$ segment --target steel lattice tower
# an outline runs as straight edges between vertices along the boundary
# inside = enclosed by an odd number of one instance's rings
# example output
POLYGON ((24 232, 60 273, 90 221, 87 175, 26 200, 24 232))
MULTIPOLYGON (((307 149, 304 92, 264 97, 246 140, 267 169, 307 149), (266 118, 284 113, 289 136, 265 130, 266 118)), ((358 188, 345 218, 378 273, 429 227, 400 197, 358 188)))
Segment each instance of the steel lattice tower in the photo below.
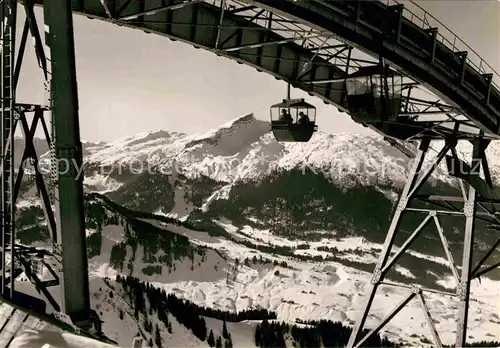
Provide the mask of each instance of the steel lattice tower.
POLYGON ((494 209, 493 205, 500 202, 493 192, 485 150, 491 141, 478 137, 472 140, 473 148, 469 164, 459 159, 456 149, 457 141, 452 138, 447 139, 445 145, 435 158, 424 168, 424 160, 429 153, 430 139, 422 139, 418 150, 414 158, 407 180, 392 218, 380 256, 367 289, 367 296, 349 341, 348 347, 360 347, 367 339, 378 332, 412 300, 416 299, 421 307, 435 346, 442 347, 441 339, 424 296, 430 292, 455 297, 458 303, 458 309, 456 313, 456 347, 464 347, 466 343, 469 312, 471 281, 500 266, 499 262, 489 265, 485 265, 500 243, 500 239, 495 243, 473 264, 473 252, 478 250, 474 243, 475 222, 479 219, 491 223, 493 227, 498 226, 500 220, 494 209), (395 267, 399 258, 407 251, 429 223, 435 225, 451 272, 457 284, 455 292, 444 292, 415 285, 411 286, 399 284, 386 280, 387 273, 395 267), (381 285, 405 288, 409 294, 399 303, 374 327, 362 336, 362 334, 376 294, 381 285), (439 165, 444 158, 450 175, 458 179, 462 196, 450 196, 421 194, 419 191, 439 165), (459 267, 455 261, 439 217, 446 215, 463 219, 462 242, 462 259, 459 267), (394 250, 396 237, 403 214, 420 213, 423 217, 422 221, 399 248, 394 250), (411 204, 419 200, 432 204, 426 208, 416 207, 411 204), (483 181, 481 174, 485 177, 483 181))
POLYGON ((1 128, 1 237, 1 297, 3 301, 48 321, 74 327, 89 329, 96 320, 95 314, 90 308, 88 270, 85 240, 85 231, 83 203, 83 178, 77 176, 77 168, 82 168, 82 149, 79 130, 77 90, 71 0, 46 1, 43 6, 45 33, 45 45, 40 35, 34 11, 34 0, 27 0, 19 3, 13 0, 4 0, 0 3, 1 39, 1 128), (17 243, 15 226, 16 202, 19 196, 27 163, 33 165, 36 184, 52 242, 51 250, 30 247, 17 243), (16 103, 16 91, 29 35, 33 41, 38 64, 43 74, 47 99, 45 105, 16 103), (34 134, 38 125, 42 126, 46 141, 52 152, 52 177, 51 188, 42 174, 33 140, 34 134), (19 127, 24 135, 25 145, 20 166, 16 169, 14 161, 14 134, 19 127), (15 280, 21 273, 25 274, 40 295, 39 299, 17 290, 15 280), (17 10, 25 10, 26 19, 22 33, 16 37, 17 10), (56 299, 47 289, 59 286, 60 299, 56 299), (51 277, 41 277, 34 269, 43 267, 51 277), (60 164, 69 164, 69 170, 60 170, 60 164), (19 38, 19 51, 14 49, 19 38))

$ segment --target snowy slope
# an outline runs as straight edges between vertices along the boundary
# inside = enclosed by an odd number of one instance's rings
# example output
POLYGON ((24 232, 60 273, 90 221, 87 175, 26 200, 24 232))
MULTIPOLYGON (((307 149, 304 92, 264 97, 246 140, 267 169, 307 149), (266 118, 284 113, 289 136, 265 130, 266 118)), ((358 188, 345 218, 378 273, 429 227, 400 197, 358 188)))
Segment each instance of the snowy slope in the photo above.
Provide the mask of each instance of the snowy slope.
MULTIPOLYGON (((225 261, 216 264, 211 260, 190 270, 191 260, 177 265, 177 272, 149 276, 133 270, 133 274, 179 297, 187 299, 201 306, 233 312, 254 308, 263 308, 277 312, 278 320, 293 322, 297 319, 305 320, 328 319, 341 322, 345 325, 353 325, 371 273, 349 266, 353 261, 359 265, 368 265, 371 271, 382 246, 357 237, 339 238, 325 230, 325 238, 314 242, 307 241, 308 248, 298 248, 306 241, 288 239, 275 236, 267 230, 261 230, 249 226, 239 229, 228 222, 218 221, 218 225, 224 228, 230 237, 213 236, 173 224, 157 221, 156 225, 166 230, 189 238, 190 242, 218 252, 225 261), (243 240, 267 247, 290 247, 295 254, 307 258, 301 260, 291 256, 265 252, 239 242, 243 240), (332 256, 332 252, 322 251, 320 247, 335 248, 339 261, 329 261, 315 260, 315 256, 332 256)), ((500 333, 496 329, 499 322, 500 302, 500 282, 482 278, 481 283, 474 281, 472 291, 470 340, 500 340, 500 333)), ((416 301, 392 321, 384 332, 389 339, 418 344, 422 337, 431 338, 423 315, 416 301)), ((444 343, 453 343, 455 326, 454 317, 450 315, 450 309, 456 309, 457 303, 455 299, 427 291, 425 295, 433 316, 437 319, 439 332, 444 332, 442 339, 444 343)), ((368 324, 373 326, 401 298, 411 290, 406 288, 396 289, 382 286, 368 324)), ((446 265, 446 257, 430 257, 420 253, 410 252, 415 261, 427 268, 427 281, 441 286, 443 290, 453 289, 454 285, 449 276, 431 272, 435 264, 446 265)), ((109 262, 111 251, 107 241, 103 241, 100 255, 91 259, 90 264, 93 276, 114 278, 118 274, 129 274, 128 270, 114 269, 109 262)), ((402 278, 396 282, 407 286, 419 282, 408 268, 400 265, 395 270, 402 278)), ((119 233, 119 226, 111 227, 103 227, 103 235, 106 240, 118 242, 123 239, 123 232, 119 233)), ((141 247, 139 247, 133 269, 140 269, 143 265, 141 247)), ((131 248, 127 253, 126 260, 133 254, 131 248)), ((242 334, 242 339, 249 339, 247 334, 242 334)), ((395 276, 388 276, 393 282, 395 276)))
MULTIPOLYGON (((364 289, 370 278, 370 274, 337 262, 321 261, 303 261, 277 254, 271 255, 220 237, 212 237, 172 225, 165 225, 169 230, 190 237, 191 242, 217 250, 229 260, 221 266, 220 272, 210 267, 204 269, 205 277, 200 277, 198 272, 177 266, 179 270, 170 277, 156 276, 146 278, 158 287, 202 306, 233 312, 251 308, 264 308, 276 311, 279 320, 293 322, 297 319, 307 320, 322 319, 338 320, 347 325, 352 325, 364 294, 364 289), (255 257, 271 260, 271 263, 243 263, 246 258, 250 260, 255 257), (279 263, 286 262, 286 265, 274 265, 272 261, 279 263)), ((91 259, 90 266, 92 270, 91 295, 93 306, 104 321, 103 328, 107 336, 118 341, 121 346, 130 346, 132 339, 140 328, 142 321, 134 320, 133 313, 115 290, 113 298, 101 278, 108 277, 112 278, 121 273, 108 263, 110 250, 104 242, 100 257, 91 259), (123 319, 118 318, 120 311, 127 312, 123 319)), ((500 322, 499 283, 484 278, 480 284, 475 280, 472 289, 471 323, 469 334, 471 341, 500 339, 497 327, 500 322)), ((430 338, 429 329, 423 324, 425 320, 417 302, 413 302, 411 306, 401 312, 383 332, 388 338, 405 342, 411 346, 420 342, 421 338, 430 338)), ((323 254, 316 249, 321 246, 334 247, 343 252, 348 259, 357 256, 357 262, 372 262, 370 251, 380 251, 380 246, 364 242, 361 238, 329 238, 322 241, 310 243, 310 249, 294 251, 299 254, 323 254)), ((455 300, 432 293, 425 293, 426 299, 445 343, 452 343, 455 322, 449 311, 457 308, 455 300)), ((382 287, 377 298, 376 306, 369 318, 368 325, 374 325, 398 301, 411 290, 382 287)), ((29 330, 19 336, 19 347, 32 347, 35 342, 51 343, 62 338, 67 341, 67 346, 55 345, 55 347, 75 347, 79 344, 88 344, 79 338, 74 343, 72 335, 29 330)), ((239 235, 264 245, 297 245, 302 241, 290 241, 248 226, 241 231, 227 223, 220 223, 233 236, 239 235)), ((203 346, 184 327, 174 324, 176 319, 170 318, 173 325, 173 335, 163 333, 165 346, 199 347, 203 346)), ((229 326, 236 347, 251 347, 253 332, 246 323, 229 326)), ((429 277, 446 288, 453 288, 453 281, 429 272, 429 277)), ((397 271, 409 278, 404 282, 407 286, 413 282, 411 272, 400 266, 397 271)), ((208 320, 207 327, 220 330, 221 322, 208 320)), ((118 240, 122 237, 105 227, 102 232, 111 239, 113 232, 118 240)), ((445 258, 438 258, 435 262, 446 263, 445 258)), ((191 265, 189 260, 184 266, 191 265)), ((425 254, 417 257, 426 258, 425 254)), ((140 269, 140 261, 136 267, 140 269)))
MULTIPOLYGON (((143 318, 135 319, 133 311, 127 299, 120 296, 120 292, 111 287, 99 278, 93 278, 90 283, 92 307, 96 309, 103 323, 103 330, 107 336, 116 342, 120 347, 131 347, 136 337, 141 338, 139 347, 148 347, 148 341, 150 337, 144 330, 142 326, 143 318), (116 295, 110 296, 113 291, 116 295)), ((111 348, 116 346, 85 337, 66 332, 31 317, 24 323, 14 316, 8 323, 13 329, 19 327, 9 347, 14 348, 78 348, 82 347, 103 348, 111 348)), ((174 318, 169 318, 172 325, 171 334, 164 329, 161 336, 165 346, 200 347, 206 347, 206 343, 200 341, 174 318)), ((3 303, 0 307, 0 317, 4 317, 11 307, 3 303)), ((8 327, 1 332, 10 331, 8 327)), ((154 323, 154 317, 150 316, 154 323)))
POLYGON ((115 346, 84 337, 65 332, 52 331, 46 330, 37 330, 28 328, 22 331, 12 342, 10 346, 12 348, 59 348, 79 348, 83 347, 94 348, 110 348, 115 346))
MULTIPOLYGON (((192 244, 208 247, 211 251, 206 263, 190 271, 193 261, 181 261, 172 272, 168 267, 163 267, 160 273, 147 276, 140 272, 150 264, 145 261, 146 249, 140 245, 137 250, 126 244, 124 265, 133 265, 132 274, 200 305, 232 311, 259 307, 277 311, 278 319, 288 321, 324 318, 352 324, 370 274, 357 268, 372 269, 381 246, 367 241, 363 237, 336 238, 334 231, 313 231, 325 234, 325 238, 312 242, 305 239, 291 240, 273 235, 269 230, 246 226, 233 226, 231 221, 216 221, 233 239, 183 229, 173 225, 161 225, 174 233, 187 236, 192 244), (294 249, 294 255, 308 256, 302 260, 272 252, 267 253, 244 244, 244 240, 263 246, 285 246, 294 249), (332 256, 332 252, 318 249, 326 246, 340 251, 335 262, 312 259, 316 256, 332 256), (243 264, 242 260, 254 257, 268 259, 271 263, 243 264), (224 254, 225 262, 221 261, 212 249, 224 254), (287 266, 276 265, 271 262, 286 262, 287 266), (307 242, 308 248, 297 248, 307 242)), ((336 134, 330 135, 319 132, 306 144, 281 144, 275 141, 266 122, 260 121, 250 115, 245 115, 202 135, 192 135, 163 131, 144 133, 105 144, 93 144, 85 149, 85 161, 91 165, 91 172, 86 175, 85 182, 92 190, 102 192, 116 192, 133 182, 125 175, 116 175, 116 171, 130 172, 151 170, 166 174, 177 172, 194 181, 204 175, 220 184, 203 203, 205 211, 210 210, 210 202, 225 198, 237 182, 262 178, 274 172, 306 167, 327 177, 333 184, 343 188, 358 185, 380 187, 401 187, 409 164, 408 159, 377 135, 336 134)), ((471 340, 500 340, 497 328, 500 321, 499 282, 483 279, 481 285, 474 281, 473 296, 476 300, 471 307, 471 340)), ((126 268, 115 267, 110 261, 113 247, 123 242, 125 233, 118 223, 104 226, 101 253, 90 260, 92 276, 102 277, 128 273, 126 268)), ((405 340, 416 343, 424 336, 430 337, 420 312, 415 306, 399 314, 388 327, 387 335, 392 338, 403 336, 405 340)), ((438 321, 438 330, 446 332, 443 343, 452 343, 455 324, 449 312, 457 305, 450 299, 428 294, 428 302, 438 321)), ((382 297, 369 323, 381 318, 407 290, 390 290, 383 288, 382 297)), ((115 327, 116 311, 108 306, 110 299, 100 294, 97 300, 107 320, 105 330, 116 336, 129 325, 115 327)), ((444 275, 429 271, 428 280, 447 289, 451 285, 444 275)), ((447 260, 412 252, 412 256, 419 260, 430 260, 435 264, 446 266, 447 260)), ((404 278, 403 284, 411 284, 415 277, 409 269, 400 266, 396 272, 404 278)), ((166 215, 173 212, 186 218, 190 211, 185 207, 160 212, 166 215)), ((500 147, 495 143, 489 148, 489 154, 495 160, 500 153, 500 147)), ((491 166, 494 179, 499 179, 500 166, 494 162, 491 166)), ((433 178, 453 183, 441 170, 433 178)), ((470 153, 469 144, 460 144, 460 153, 470 153)), ((155 187, 167 184, 154 178, 151 184, 155 187)), ((156 191, 150 191, 145 199, 156 199, 156 191)), ((132 194, 138 196, 142 193, 139 185, 132 194)), ((173 340, 173 346, 188 343, 173 340)), ((123 338, 126 345, 130 344, 129 336, 123 338)), ((246 333, 240 342, 246 342, 246 333)), ((434 154, 440 147, 436 144, 434 154)))
MULTIPOLYGON (((130 347, 137 336, 142 338, 142 347, 147 347, 151 334, 144 330, 144 314, 136 318, 129 298, 123 295, 123 290, 115 283, 111 283, 98 277, 92 277, 90 283, 91 307, 96 310, 103 323, 102 329, 106 336, 122 347, 130 347)), ((116 346, 63 331, 58 328, 43 322, 33 317, 29 317, 23 324, 23 320, 26 314, 16 310, 17 317, 13 316, 8 322, 8 327, 0 333, 0 341, 6 333, 10 332, 15 335, 10 347, 16 347, 63 348, 89 347, 102 348, 116 347, 116 346)), ((171 332, 167 332, 164 327, 161 334, 163 344, 168 347, 172 346, 193 347, 209 347, 206 343, 199 340, 185 327, 177 322, 174 317, 168 316, 171 324, 171 332)), ((13 308, 5 304, 0 304, 0 319, 5 321, 13 308)), ((148 319, 156 324, 157 319, 155 315, 149 315, 148 319)))
MULTIPOLYGON (((370 278, 370 274, 344 265, 337 262, 321 262, 301 261, 288 257, 267 254, 221 238, 209 238, 197 239, 193 237, 191 241, 219 250, 234 260, 240 260, 239 264, 233 263, 226 266, 230 276, 210 281, 198 281, 186 274, 186 279, 169 282, 155 281, 153 285, 164 288, 168 292, 207 307, 233 312, 251 308, 264 308, 278 312, 278 320, 293 322, 297 319, 307 320, 328 319, 341 322, 345 325, 352 325, 365 293, 364 289, 370 278), (242 264, 245 258, 251 259, 255 256, 286 263, 287 267, 271 264, 242 264)), ((500 334, 497 329, 499 321, 500 304, 497 300, 500 296, 499 283, 484 278, 480 284, 475 280, 472 288, 471 323, 469 333, 471 341, 500 339, 500 334)), ((416 299, 390 323, 383 333, 390 339, 414 344, 419 342, 422 337, 430 338, 429 329, 424 325, 425 319, 416 299)), ((442 339, 445 344, 451 344, 454 339, 455 321, 449 310, 458 308, 456 300, 434 293, 425 293, 426 300, 437 323, 438 331, 443 332, 442 339)), ((377 298, 376 306, 369 317, 368 325, 374 325, 411 289, 382 287, 377 298)), ((339 249, 380 248, 355 239, 344 239, 338 240, 330 238, 329 243, 339 249)), ((279 245, 287 242, 254 229, 246 231, 256 240, 261 240, 266 245, 279 245)), ((453 289, 453 281, 429 273, 429 277, 446 288, 453 289)), ((116 273, 108 267, 100 269, 100 275, 113 277, 116 273)), ((399 266, 398 271, 411 277, 411 272, 399 266)), ((236 231, 230 225, 226 225, 227 231, 236 231)), ((445 257, 434 261, 446 263, 445 257)), ((369 263, 369 256, 364 256, 364 261, 369 263)), ((403 284, 408 285, 413 282, 409 279, 403 284)), ((307 252, 315 254, 310 248, 307 252)))

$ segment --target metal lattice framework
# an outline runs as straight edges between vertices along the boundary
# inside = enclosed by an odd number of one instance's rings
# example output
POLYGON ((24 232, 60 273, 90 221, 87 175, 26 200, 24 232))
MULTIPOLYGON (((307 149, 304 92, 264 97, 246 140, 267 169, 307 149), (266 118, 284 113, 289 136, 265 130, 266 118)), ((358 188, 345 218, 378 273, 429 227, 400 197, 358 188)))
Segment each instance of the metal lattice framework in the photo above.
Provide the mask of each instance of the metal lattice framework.
MULTIPOLYGON (((348 113, 345 95, 345 78, 363 67, 378 64, 383 56, 381 50, 397 50, 381 43, 389 32, 391 44, 402 46, 400 55, 409 62, 423 62, 425 74, 408 73, 403 64, 391 64, 403 77, 403 108, 400 115, 410 116, 414 127, 420 131, 407 141, 428 137, 439 139, 448 136, 471 139, 480 134, 487 139, 498 137, 500 109, 500 93, 495 84, 500 78, 478 55, 432 16, 417 6, 417 12, 411 12, 395 1, 389 0, 386 4, 378 1, 349 1, 329 2, 318 0, 308 2, 278 1, 244 1, 222 0, 209 1, 189 0, 152 1, 126 0, 82 0, 72 6, 74 11, 92 18, 98 18, 112 23, 166 36, 254 67, 259 71, 268 73, 318 97, 348 113), (323 13, 339 17, 337 22, 355 23, 378 19, 381 23, 367 23, 368 29, 378 25, 383 27, 365 37, 360 33, 344 32, 343 28, 325 26, 323 13), (464 89, 458 97, 450 99, 451 93, 440 91, 456 85, 464 89), (405 34, 409 29, 424 36, 412 43, 405 34), (423 86, 436 76, 442 77, 429 87, 423 86), (470 118, 470 114, 484 114, 484 118, 470 118), (441 75, 434 73, 433 68, 443 70, 441 75), (350 39, 353 34, 360 42, 350 39), (370 15, 377 11, 381 16, 370 15), (377 44, 369 48, 372 41, 377 44)), ((387 140, 409 155, 413 155, 407 144, 396 137, 387 136, 387 140)), ((379 132, 385 133, 378 125, 364 124, 379 132)))
MULTIPOLYGON (((107 20, 119 25, 142 29, 148 32, 154 32, 185 41, 223 56, 254 66, 259 70, 268 72, 339 107, 344 111, 348 111, 344 96, 345 90, 344 86, 345 78, 360 68, 379 63, 379 57, 354 48, 360 46, 349 43, 340 35, 321 27, 314 26, 299 17, 287 13, 289 1, 278 1, 272 2, 219 0, 211 1, 186 0, 182 1, 170 1, 164 5, 154 6, 142 1, 103 1, 101 11, 95 10, 92 1, 84 1, 74 10, 99 19, 105 14, 107 20), (203 17, 202 22, 197 21, 197 16, 203 17), (293 65, 283 70, 282 65, 293 65)), ((401 114, 411 116, 417 122, 422 122, 422 133, 430 129, 433 137, 441 139, 447 135, 457 133, 456 127, 460 127, 460 136, 465 139, 477 136, 482 128, 466 114, 463 108, 431 92, 402 68, 396 67, 405 78, 403 83, 404 95, 404 109, 401 114)), ((449 41, 440 35, 438 28, 429 26, 433 17, 424 11, 422 21, 424 30, 429 33, 429 40, 435 40, 434 46, 449 41)), ((392 17, 386 19, 396 21, 406 10, 395 2, 390 8, 392 17)), ((485 62, 480 60, 478 69, 487 81, 493 81, 493 74, 484 74, 485 62)), ((470 57, 458 51, 459 62, 468 63, 470 57)), ((328 9, 335 6, 323 1, 311 1, 310 4, 319 4, 328 9)), ((497 129, 488 131, 482 137, 497 137, 497 129)), ((360 6, 356 9, 356 0, 346 8, 362 11, 360 6)), ((431 56, 430 60, 438 65, 438 58, 431 56)), ((414 13, 410 13, 412 18, 420 20, 414 13)), ((492 94, 485 89, 486 94, 492 94)), ((362 17, 363 12, 357 14, 362 17)))
POLYGON ((92 337, 99 329, 100 322, 90 307, 83 207, 83 191, 82 178, 76 179, 76 169, 82 162, 81 146, 78 128, 78 107, 71 7, 67 1, 53 2, 44 6, 45 46, 39 32, 34 12, 34 2, 28 0, 19 5, 17 1, 3 0, 0 4, 1 55, 0 60, 1 70, 1 135, 0 150, 2 154, 0 165, 1 169, 1 248, 0 295, 1 300, 31 315, 70 331, 78 332, 92 337), (33 174, 53 248, 47 249, 30 247, 18 243, 16 236, 16 201, 20 195, 28 164, 33 168, 33 174), (43 74, 43 83, 48 97, 44 105, 16 103, 16 92, 26 47, 30 35, 33 41, 38 64, 43 74), (52 183, 48 184, 42 173, 34 144, 34 133, 40 124, 47 142, 53 153, 52 183), (14 162, 14 136, 17 130, 21 130, 26 142, 19 167, 14 162), (39 295, 35 297, 18 288, 16 280, 21 274, 25 275, 39 295), (20 38, 19 48, 16 53, 16 24, 18 10, 25 12, 26 18, 20 38), (76 164, 74 168, 63 172, 58 170, 57 164, 63 162, 76 164), (58 286, 59 298, 55 297, 49 290, 58 286), (47 126, 46 116, 51 116, 51 129, 47 126))
MULTIPOLYGON (((89 307, 88 282, 83 210, 82 179, 74 180, 76 173, 61 174, 55 169, 52 177, 55 193, 52 197, 41 173, 36 171, 35 176, 54 250, 44 250, 18 245, 15 236, 15 205, 24 173, 23 166, 16 171, 13 165, 13 133, 19 123, 26 140, 23 163, 28 160, 37 168, 37 155, 33 143, 34 130, 40 123, 53 152, 54 165, 64 160, 81 164, 81 147, 79 135, 71 12, 178 40, 265 72, 315 96, 345 112, 349 112, 346 96, 346 78, 363 68, 384 62, 403 77, 403 101, 399 116, 408 116, 419 131, 410 137, 400 137, 383 133, 385 128, 375 124, 363 124, 385 135, 387 140, 414 159, 414 165, 393 218, 379 262, 375 270, 367 301, 351 337, 349 347, 361 345, 366 338, 360 337, 375 294, 380 284, 388 284, 384 277, 429 221, 434 221, 457 284, 457 294, 460 304, 457 316, 457 346, 463 346, 466 338, 470 281, 500 265, 486 263, 500 243, 500 238, 472 269, 471 262, 475 219, 485 219, 496 227, 499 223, 494 208, 497 201, 493 194, 485 152, 489 139, 497 139, 500 131, 500 92, 496 84, 500 78, 476 53, 425 11, 412 12, 397 2, 362 1, 222 0, 86 0, 53 2, 38 0, 21 1, 27 17, 22 34, 19 52, 14 54, 17 1, 3 0, 0 5, 2 10, 2 98, 2 298, 24 308, 29 307, 36 313, 61 313, 66 322, 86 328, 95 317, 89 307), (15 103, 15 93, 25 46, 29 34, 34 40, 36 56, 51 97, 44 106, 15 103), (424 196, 418 191, 435 167, 422 170, 422 162, 433 139, 446 140, 446 146, 436 159, 436 163, 446 158, 450 173, 460 180, 463 197, 424 196), (462 268, 459 274, 438 219, 442 213, 465 216, 462 268), (415 200, 424 200, 440 208, 418 210, 428 215, 397 253, 390 256, 401 215, 416 209, 409 204, 415 200), (22 272, 27 275, 41 295, 42 300, 16 292, 14 279, 22 272), (462 138, 475 144, 470 166, 457 159, 455 145, 462 138), (43 5, 47 48, 43 46, 34 15, 33 5, 43 5), (35 262, 43 264, 53 278, 41 280, 33 269, 35 262), (63 290, 58 302, 46 289, 57 285, 63 290), (44 117, 51 113, 52 129, 48 129, 44 117), (417 152, 409 142, 420 141, 417 152)), ((428 290, 416 286, 401 304, 369 334, 377 332, 412 298, 417 297, 424 309, 436 346, 441 345, 439 336, 427 309, 424 294, 428 290)))
POLYGON ((490 142, 490 140, 478 138, 473 141, 473 148, 470 165, 460 159, 456 151, 457 140, 452 138, 447 140, 441 151, 424 167, 424 160, 429 154, 430 139, 423 139, 413 161, 407 181, 402 192, 391 222, 380 256, 367 291, 367 297, 347 347, 360 346, 374 334, 378 332, 391 320, 414 298, 419 302, 435 347, 442 347, 441 338, 426 302, 425 294, 432 293, 454 298, 458 303, 456 341, 456 347, 465 347, 471 282, 477 278, 500 266, 500 262, 486 264, 500 243, 500 238, 473 264, 474 238, 475 224, 477 220, 485 221, 490 227, 498 229, 500 221, 496 211, 500 202, 496 197, 492 188, 485 151, 490 142), (406 252, 428 224, 434 224, 446 257, 450 271, 456 283, 455 292, 445 292, 414 285, 408 286, 399 284, 386 280, 387 273, 393 269, 402 255, 406 252), (409 289, 408 295, 399 303, 372 329, 362 336, 362 332, 378 289, 382 285, 409 289), (445 159, 450 175, 458 179, 461 196, 448 196, 424 194, 419 191, 439 165, 445 159), (439 218, 446 215, 460 218, 464 220, 462 260, 459 268, 452 255, 454 250, 450 248, 445 232, 439 218), (394 240, 399 231, 399 225, 405 213, 423 214, 422 221, 396 251, 394 240), (428 203, 428 208, 416 207, 414 203, 418 201, 428 203))

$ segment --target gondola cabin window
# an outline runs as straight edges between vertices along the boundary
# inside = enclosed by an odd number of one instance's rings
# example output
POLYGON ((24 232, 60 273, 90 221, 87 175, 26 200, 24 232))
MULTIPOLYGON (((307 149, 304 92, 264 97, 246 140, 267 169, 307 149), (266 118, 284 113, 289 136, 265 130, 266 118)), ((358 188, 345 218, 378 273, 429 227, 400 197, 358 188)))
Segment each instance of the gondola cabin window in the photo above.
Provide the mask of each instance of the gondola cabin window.
POLYGON ((277 141, 284 142, 305 142, 309 141, 313 134, 318 129, 315 123, 316 117, 316 108, 312 105, 308 103, 303 99, 284 99, 282 102, 271 106, 270 114, 271 118, 271 128, 277 141))
POLYGON ((385 72, 378 66, 364 68, 346 78, 347 106, 352 117, 357 121, 363 123, 378 123, 388 121, 395 121, 400 111, 401 103, 402 81, 402 77, 387 69, 385 72))

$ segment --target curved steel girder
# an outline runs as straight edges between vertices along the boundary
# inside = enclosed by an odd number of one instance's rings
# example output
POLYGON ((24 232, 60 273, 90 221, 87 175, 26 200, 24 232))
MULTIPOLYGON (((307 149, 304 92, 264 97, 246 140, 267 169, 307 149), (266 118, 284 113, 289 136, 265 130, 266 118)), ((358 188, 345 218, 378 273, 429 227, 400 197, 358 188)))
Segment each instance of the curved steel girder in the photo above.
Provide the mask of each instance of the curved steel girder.
MULTIPOLYGON (((75 13, 129 27, 155 33, 202 48, 253 67, 285 81, 331 104, 348 113, 344 92, 345 71, 296 43, 292 42, 241 48, 246 45, 283 40, 282 36, 226 10, 221 23, 221 8, 205 2, 198 2, 170 11, 161 11, 129 21, 115 19, 121 17, 146 12, 150 10, 181 3, 173 0, 149 0, 145 9, 146 0, 72 0, 72 9, 75 13), (222 37, 231 37, 224 47, 240 47, 235 50, 215 50, 216 44, 222 37), (315 63, 306 76, 301 76, 299 62, 310 61, 315 63), (337 81, 321 85, 310 83, 315 80, 337 81)), ((430 35, 407 20, 403 20, 400 41, 389 35, 383 40, 383 30, 388 24, 384 20, 386 6, 380 2, 352 1, 329 2, 311 1, 296 3, 284 0, 245 0, 246 2, 306 25, 316 30, 333 34, 336 38, 373 56, 381 55, 391 63, 414 77, 441 98, 456 106, 487 134, 495 136, 499 134, 500 115, 492 105, 500 105, 500 95, 497 90, 492 90, 489 97, 490 103, 486 103, 487 81, 469 66, 466 71, 464 84, 458 84, 456 74, 460 67, 460 58, 442 44, 438 42, 434 62, 430 64, 427 49, 432 44, 430 35), (351 4, 359 4, 361 8, 371 5, 369 15, 360 14, 357 23, 355 7, 351 4), (418 45, 407 37, 408 33, 424 35, 417 38, 418 45), (378 11, 377 17, 373 15, 373 11, 378 11), (470 86, 475 86, 476 90, 471 90, 470 86)), ((376 131, 381 132, 377 127, 366 125, 376 131)), ((44 0, 34 0, 40 6, 44 0)))
MULTIPOLYGON (((320 98, 327 103, 333 104, 343 111, 347 112, 345 100, 345 81, 332 82, 322 86, 314 85, 309 81, 341 79, 345 76, 345 71, 332 64, 294 42, 261 46, 260 48, 246 48, 233 51, 214 50, 217 39, 217 28, 220 24, 221 8, 205 2, 199 2, 170 11, 160 11, 153 15, 148 15, 146 20, 137 19, 132 24, 110 18, 114 11, 108 7, 104 7, 99 0, 79 0, 72 2, 72 11, 78 14, 132 28, 165 36, 175 41, 177 40, 234 60, 241 64, 245 64, 267 73, 292 85, 320 98), (299 62, 311 61, 314 67, 313 72, 297 80, 301 74, 299 62)), ((237 30, 232 28, 244 27, 240 33, 226 42, 226 47, 250 45, 258 42, 283 40, 283 37, 241 17, 226 11, 222 24, 222 38, 228 36, 237 30)), ((122 11, 122 15, 137 13, 144 11, 144 0, 138 1, 115 0, 113 8, 119 8, 126 4, 126 11, 122 11)), ((148 8, 160 7, 173 1, 147 0, 148 8)), ((43 5, 43 0, 34 0, 36 4, 43 5)))
POLYGON ((437 95, 457 106, 480 128, 487 133, 500 135, 500 91, 492 87, 488 104, 488 81, 481 73, 466 63, 464 81, 460 84, 461 60, 458 54, 440 42, 436 42, 436 50, 432 64, 431 52, 433 43, 431 35, 404 17, 402 21, 399 41, 394 32, 396 25, 395 16, 391 19, 386 5, 378 1, 319 1, 315 0, 297 2, 285 0, 244 0, 248 3, 305 24, 320 31, 328 31, 342 37, 345 42, 373 56, 382 56, 395 66, 411 75, 437 95))

